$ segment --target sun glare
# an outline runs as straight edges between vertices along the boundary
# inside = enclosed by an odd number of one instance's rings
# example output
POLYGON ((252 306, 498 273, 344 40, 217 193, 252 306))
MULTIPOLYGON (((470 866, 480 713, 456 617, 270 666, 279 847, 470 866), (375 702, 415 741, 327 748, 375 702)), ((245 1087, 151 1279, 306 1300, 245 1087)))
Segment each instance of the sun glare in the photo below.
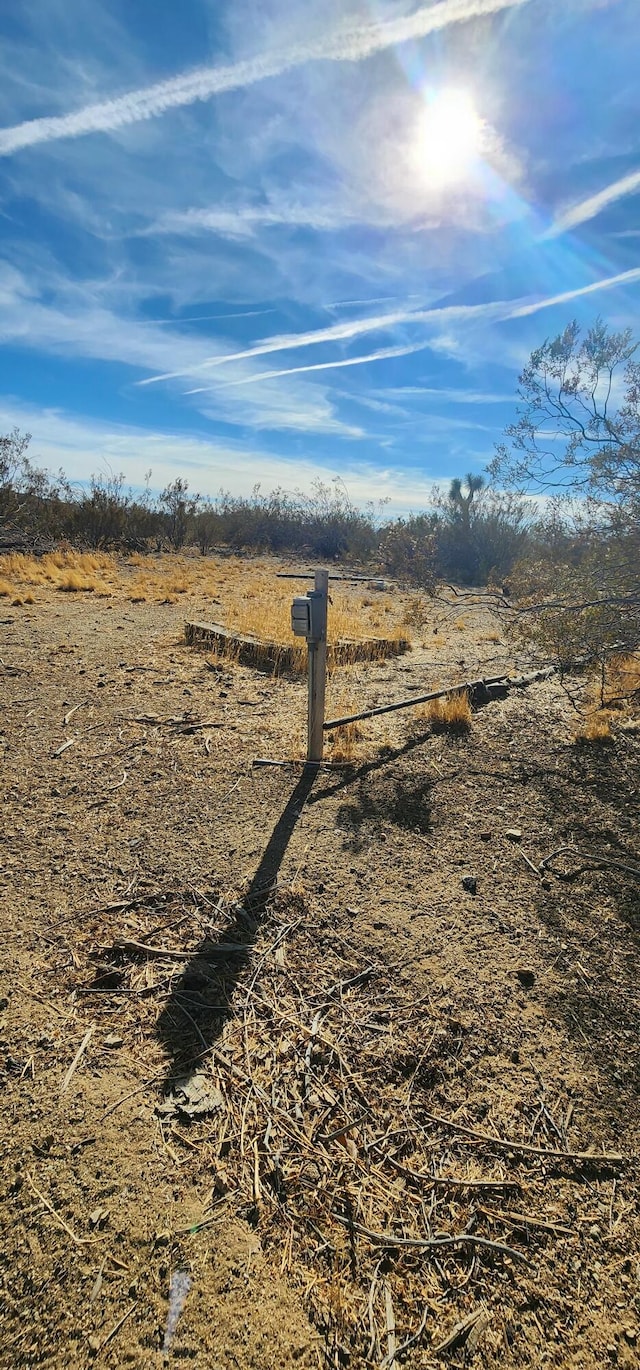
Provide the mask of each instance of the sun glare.
POLYGON ((471 166, 479 150, 482 122, 475 109, 471 97, 466 91, 457 89, 444 89, 431 99, 427 105, 422 126, 422 140, 421 159, 423 172, 430 184, 437 187, 443 187, 463 178, 471 166))

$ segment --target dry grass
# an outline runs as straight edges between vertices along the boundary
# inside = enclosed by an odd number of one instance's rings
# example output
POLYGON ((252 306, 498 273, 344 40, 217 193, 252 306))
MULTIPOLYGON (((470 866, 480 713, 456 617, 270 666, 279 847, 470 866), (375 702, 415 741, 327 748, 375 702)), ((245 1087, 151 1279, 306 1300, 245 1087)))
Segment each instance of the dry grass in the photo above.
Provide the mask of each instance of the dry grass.
POLYGON ((611 705, 620 703, 625 704, 640 696, 640 652, 612 658, 608 669, 605 694, 606 702, 611 705))
POLYGON ((420 716, 427 718, 434 729, 444 731, 452 731, 465 732, 471 727, 472 716, 468 693, 462 690, 428 702, 425 706, 420 716))
POLYGON ((2 578, 0 581, 0 597, 9 597, 15 594, 15 590, 8 580, 2 578))
MULTIPOLYGON (((362 749, 357 746, 364 738, 362 725, 354 722, 332 730, 325 735, 326 752, 328 759, 337 762, 351 762, 362 755, 362 749)), ((329 718, 349 716, 363 708, 362 698, 357 696, 351 680, 337 673, 328 681, 325 716, 329 718)))
POLYGON ((624 731, 635 731, 640 709, 640 652, 611 658, 608 664, 604 684, 599 674, 594 677, 587 692, 586 710, 581 726, 573 733, 573 740, 577 745, 608 744, 614 741, 614 728, 620 728, 624 731))
MULTIPOLYGON (((176 603, 179 596, 189 600, 194 616, 217 621, 233 632, 292 647, 299 671, 306 670, 306 642, 291 637, 290 610, 292 597, 312 587, 310 579, 278 580, 272 560, 233 558, 219 559, 169 555, 156 556, 134 553, 125 560, 101 552, 85 553, 63 548, 39 558, 18 553, 0 557, 0 584, 5 586, 1 593, 8 597, 23 593, 27 587, 121 597, 132 603, 176 603)), ((403 612, 402 605, 387 595, 370 596, 355 586, 337 591, 332 584, 328 635, 329 643, 378 637, 409 644, 411 637, 409 619, 421 616, 422 611, 403 612)))
MULTIPOLYGON (((99 553, 84 553, 71 550, 58 550, 39 558, 17 553, 0 557, 0 573, 10 577, 20 592, 20 600, 24 603, 35 603, 33 596, 22 593, 23 587, 49 588, 57 591, 111 594, 117 582, 118 568, 116 560, 107 554, 99 553)), ((16 590, 12 588, 11 593, 16 594, 16 590)))
POLYGON ((609 744, 614 741, 611 726, 611 715, 606 711, 595 711, 588 714, 583 724, 574 734, 574 741, 577 745, 604 744, 609 744))
POLYGON ((97 583, 95 579, 82 574, 76 570, 70 569, 61 573, 57 583, 57 589, 63 592, 78 592, 80 591, 91 592, 95 591, 97 583))
POLYGON ((363 737, 362 731, 357 723, 353 722, 334 729, 329 737, 330 759, 336 762, 350 762, 356 758, 357 744, 363 737))
POLYGON ((461 632, 466 630, 466 624, 465 619, 461 617, 456 620, 453 625, 454 629, 461 632))

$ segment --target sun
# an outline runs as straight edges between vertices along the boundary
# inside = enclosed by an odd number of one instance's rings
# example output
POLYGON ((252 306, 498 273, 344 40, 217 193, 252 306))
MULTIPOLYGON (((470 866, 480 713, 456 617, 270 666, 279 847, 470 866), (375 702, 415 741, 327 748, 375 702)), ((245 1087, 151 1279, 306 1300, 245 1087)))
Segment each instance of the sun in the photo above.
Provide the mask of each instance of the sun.
POLYGON ((482 122, 475 109, 472 99, 468 91, 447 87, 429 99, 422 121, 420 158, 423 174, 430 185, 437 187, 445 187, 464 178, 471 168, 479 152, 482 132, 482 122))

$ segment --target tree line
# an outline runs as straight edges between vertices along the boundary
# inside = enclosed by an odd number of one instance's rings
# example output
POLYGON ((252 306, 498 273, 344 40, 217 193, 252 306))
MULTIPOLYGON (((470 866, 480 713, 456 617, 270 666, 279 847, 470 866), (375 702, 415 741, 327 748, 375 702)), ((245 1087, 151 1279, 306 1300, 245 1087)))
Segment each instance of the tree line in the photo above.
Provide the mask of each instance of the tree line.
POLYGON ((37 552, 60 540, 88 548, 139 552, 197 548, 203 556, 221 548, 237 552, 299 553, 322 559, 370 566, 426 588, 442 577, 474 585, 507 574, 517 559, 542 536, 542 526, 530 501, 492 487, 475 473, 452 481, 448 492, 433 492, 428 510, 406 518, 386 519, 383 507, 357 508, 342 481, 315 481, 309 494, 278 489, 266 494, 257 486, 248 497, 223 493, 212 499, 191 491, 187 481, 179 476, 157 495, 151 491, 150 472, 143 492, 128 488, 122 475, 93 475, 86 488, 74 489, 62 471, 55 476, 36 465, 29 455, 30 436, 16 430, 0 438, 0 550, 23 546, 37 552))

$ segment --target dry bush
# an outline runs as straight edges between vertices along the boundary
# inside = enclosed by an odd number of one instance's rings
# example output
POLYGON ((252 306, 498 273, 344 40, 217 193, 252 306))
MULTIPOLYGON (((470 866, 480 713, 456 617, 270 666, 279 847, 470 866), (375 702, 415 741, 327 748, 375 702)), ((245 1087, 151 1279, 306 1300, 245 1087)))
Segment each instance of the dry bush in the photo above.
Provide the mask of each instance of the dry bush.
POLYGON ((6 579, 2 578, 0 581, 0 597, 11 597, 15 592, 14 587, 6 579))

